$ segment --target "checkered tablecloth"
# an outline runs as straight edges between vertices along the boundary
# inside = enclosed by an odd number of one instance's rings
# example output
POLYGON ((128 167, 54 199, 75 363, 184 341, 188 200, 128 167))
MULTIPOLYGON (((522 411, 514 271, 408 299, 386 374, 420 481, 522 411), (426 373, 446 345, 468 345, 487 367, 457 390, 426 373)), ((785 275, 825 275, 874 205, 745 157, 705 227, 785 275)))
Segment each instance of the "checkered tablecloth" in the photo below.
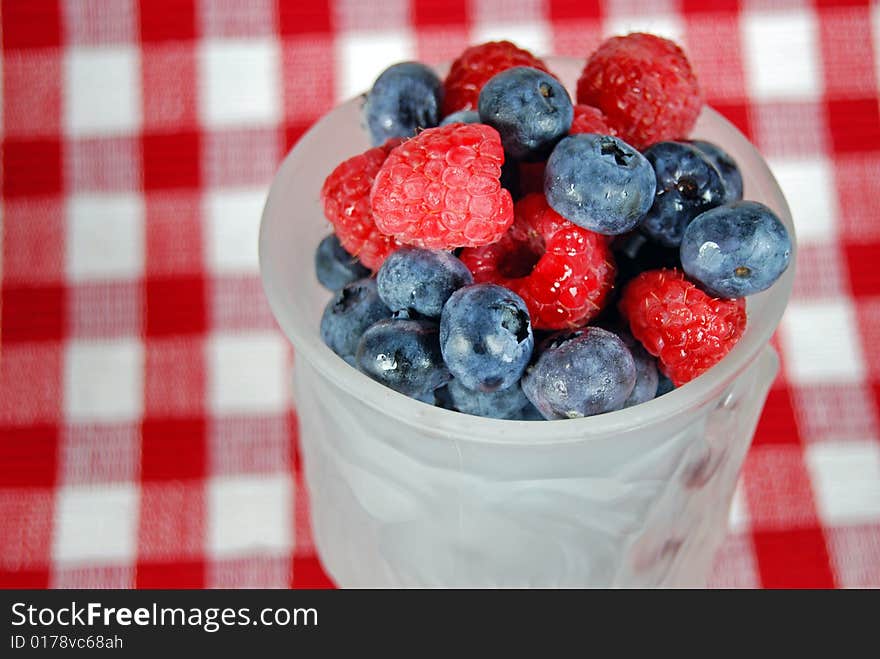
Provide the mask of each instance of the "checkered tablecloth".
POLYGON ((2 0, 2 343, 0 347, 0 585, 40 587, 297 587, 329 584, 314 553, 296 446, 298 424, 288 396, 291 351, 273 322, 257 274, 257 229, 268 183, 285 153, 315 118, 341 99, 366 88, 384 66, 403 59, 450 60, 469 42, 506 37, 537 52, 585 57, 603 36, 642 28, 681 40, 698 71, 709 102, 736 123, 763 151, 786 193, 796 219, 800 249, 796 290, 776 340, 784 370, 773 387, 736 498, 729 537, 711 579, 714 586, 880 586, 880 274, 875 260, 880 252, 880 7, 862 1, 610 0, 599 5, 572 0, 2 0))

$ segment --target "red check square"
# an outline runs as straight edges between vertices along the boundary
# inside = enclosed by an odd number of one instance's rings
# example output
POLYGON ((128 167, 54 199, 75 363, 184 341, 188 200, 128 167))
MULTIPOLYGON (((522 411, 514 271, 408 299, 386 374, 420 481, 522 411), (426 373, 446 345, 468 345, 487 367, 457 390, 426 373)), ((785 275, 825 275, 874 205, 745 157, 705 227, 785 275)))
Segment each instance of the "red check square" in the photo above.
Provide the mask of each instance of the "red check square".
POLYGON ((2 20, 3 46, 7 51, 20 48, 42 48, 57 47, 61 41, 61 21, 59 0, 4 0, 0 9, 2 20))
POLYGON ((194 0, 149 0, 140 4, 140 32, 142 42, 185 40, 196 38, 196 9, 194 0))
POLYGON ((141 428, 141 477, 146 481, 202 478, 206 472, 206 441, 205 420, 201 418, 169 418, 165 419, 144 419, 141 428))

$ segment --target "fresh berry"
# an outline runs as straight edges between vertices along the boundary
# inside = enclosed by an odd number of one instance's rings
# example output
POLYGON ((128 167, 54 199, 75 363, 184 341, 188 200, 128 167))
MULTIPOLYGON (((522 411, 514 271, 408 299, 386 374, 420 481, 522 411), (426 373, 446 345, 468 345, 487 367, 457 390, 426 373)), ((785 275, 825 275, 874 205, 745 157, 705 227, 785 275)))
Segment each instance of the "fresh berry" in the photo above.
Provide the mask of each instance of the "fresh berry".
POLYGON ((478 107, 481 122, 493 127, 499 132, 505 152, 514 159, 534 161, 546 159, 555 144, 568 133, 573 117, 573 108, 568 93, 558 80, 544 71, 528 67, 514 67, 497 74, 483 86, 479 96, 478 107))
POLYGON ((722 359, 739 339, 746 327, 745 300, 729 300, 712 298, 687 280, 679 270, 664 270, 646 271, 630 282, 623 294, 620 305, 622 314, 627 318, 633 336, 653 355, 659 358, 661 371, 667 375, 677 387, 703 373, 722 359))
POLYGON ((438 327, 435 322, 420 320, 385 319, 375 323, 365 331, 359 342, 357 350, 357 364, 361 371, 380 383, 408 396, 422 398, 449 381, 450 376, 440 353, 438 337, 438 327))
POLYGON ((389 317, 391 312, 379 297, 375 279, 365 278, 354 282, 339 290, 327 304, 322 315, 320 328, 322 341, 338 355, 352 363, 356 352, 359 340, 366 329, 376 322, 389 317))
POLYGON ((364 108, 364 113, 374 146, 380 145, 390 138, 413 136, 418 130, 436 126, 439 120, 442 95, 442 83, 434 71, 423 64, 415 62, 404 62, 390 66, 378 77, 368 95, 364 108))
POLYGON ((478 98, 483 85, 499 72, 518 66, 526 66, 548 71, 545 63, 527 51, 519 48, 509 41, 499 41, 480 44, 467 48, 452 64, 444 82, 443 114, 447 115, 459 110, 477 109, 478 98))
POLYGON ((784 223, 767 207, 755 201, 742 201, 712 209, 696 217, 685 230, 680 252, 682 266, 687 275, 711 295, 728 298, 748 296, 768 289, 789 266, 792 248, 791 240, 784 223))
POLYGON ((521 419, 524 410, 530 403, 523 393, 519 383, 507 388, 491 392, 474 391, 463 386, 459 380, 453 379, 449 384, 447 389, 455 409, 466 414, 497 419, 521 419))
POLYGON ((606 115, 608 124, 625 141, 640 149, 660 141, 684 138, 688 136, 694 125, 702 107, 702 98, 695 74, 681 48, 670 40, 650 34, 634 33, 608 39, 590 56, 577 84, 577 102, 599 108, 606 115))
POLYGON ((336 235, 331 233, 321 241, 315 254, 315 269, 317 278, 322 285, 329 290, 336 291, 356 280, 369 276, 370 271, 362 266, 358 260, 343 249, 336 235))
POLYGON ((370 149, 345 161, 335 168, 323 184, 321 195, 325 216, 334 226, 336 235, 345 250, 356 257, 368 268, 376 270, 388 255, 401 245, 397 240, 380 232, 374 221, 370 200, 370 193, 377 173, 391 150, 399 144, 401 140, 391 140, 382 146, 370 149))
POLYGON ((459 110, 443 118, 439 125, 443 126, 453 123, 464 123, 468 124, 475 123, 480 123, 479 113, 475 110, 459 110))
POLYGON ((614 333, 620 338, 630 351, 634 361, 636 372, 636 380, 632 391, 625 402, 624 407, 630 407, 655 398, 659 381, 659 374, 657 366, 657 360, 645 350, 643 346, 626 329, 617 329, 614 333))
POLYGON ((636 368, 630 351, 615 334, 597 327, 588 327, 572 332, 563 332, 553 337, 544 345, 538 359, 528 370, 522 381, 522 388, 529 399, 547 419, 579 418, 622 409, 636 382, 636 368))
POLYGON ((473 278, 467 267, 457 258, 449 252, 427 250, 410 247, 402 247, 388 257, 377 274, 378 291, 381 298, 392 311, 406 310, 431 318, 439 318, 444 304, 454 291, 462 287, 473 283, 473 278))
POLYGON ((724 202, 727 192, 720 174, 713 164, 698 150, 689 144, 678 142, 660 142, 647 149, 644 154, 653 168, 656 176, 656 193, 651 207, 640 224, 641 231, 654 240, 667 247, 679 247, 686 226, 698 215, 724 202))
POLYGON ((659 397, 666 394, 675 389, 675 386, 670 378, 665 375, 660 373, 655 397, 659 397))
POLYGON ((531 194, 516 203, 516 223, 498 242, 491 245, 463 250, 460 259, 473 272, 475 281, 495 283, 515 291, 526 303, 533 327, 540 329, 558 329, 575 327, 588 323, 601 310, 613 285, 615 268, 606 238, 570 223, 549 207, 542 194, 531 194))
POLYGON ((580 104, 574 105, 574 115, 570 130, 570 134, 584 133, 592 133, 606 135, 613 135, 615 134, 607 123, 607 120, 601 110, 591 106, 580 104))
POLYGON ((642 154, 616 137, 591 134, 579 134, 567 137, 558 143, 547 163, 544 189, 548 202, 560 215, 584 228, 608 235, 625 233, 634 227, 650 208, 655 193, 655 176, 650 164, 642 154))
POLYGON ((376 174, 371 197, 373 214, 376 225, 383 233, 396 237, 400 242, 429 249, 452 249, 457 247, 482 245, 495 242, 509 227, 513 220, 513 205, 510 193, 502 188, 499 179, 504 156, 499 135, 495 129, 481 124, 462 124, 458 123, 426 130, 393 150, 376 174))
POLYGON ((726 191, 725 203, 737 201, 743 199, 743 179, 738 166, 733 158, 718 146, 710 142, 699 140, 691 140, 690 144, 698 149, 718 170, 724 182, 726 191))
POLYGON ((444 360, 453 376, 459 380, 461 385, 474 390, 489 392, 511 387, 518 381, 532 354, 534 339, 526 305, 520 297, 508 289, 493 284, 476 284, 459 289, 449 298, 442 312, 440 328, 440 344, 444 360))

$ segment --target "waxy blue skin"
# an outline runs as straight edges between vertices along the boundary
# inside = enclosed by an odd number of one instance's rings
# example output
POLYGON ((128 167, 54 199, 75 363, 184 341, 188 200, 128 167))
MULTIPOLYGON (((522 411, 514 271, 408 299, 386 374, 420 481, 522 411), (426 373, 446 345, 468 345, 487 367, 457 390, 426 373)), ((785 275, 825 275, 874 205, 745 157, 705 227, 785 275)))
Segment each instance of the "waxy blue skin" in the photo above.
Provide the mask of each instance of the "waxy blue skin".
POLYGON ((737 163, 730 155, 718 146, 710 142, 699 140, 693 140, 688 143, 701 151, 710 162, 717 168, 723 179, 727 193, 725 197, 725 204, 743 199, 743 179, 737 163))
POLYGON ((636 380, 632 391, 624 404, 625 408, 639 404, 655 398, 659 381, 659 373, 656 359, 646 351, 642 345, 625 329, 615 332, 629 349, 636 368, 636 380))
POLYGON ((320 326, 322 340, 338 355, 353 365, 359 340, 366 329, 378 321, 390 316, 391 312, 379 297, 375 279, 365 278, 349 284, 336 293, 326 306, 323 313, 320 326))
POLYGON ((443 357, 450 371, 460 384, 472 390, 490 392, 511 387, 517 382, 531 357, 534 346, 534 340, 527 308, 522 298, 506 288, 492 284, 476 284, 459 289, 448 300, 441 315, 440 342, 443 357))
POLYGON ((373 145, 377 146, 394 137, 409 137, 415 135, 418 130, 437 126, 442 98, 442 83, 434 71, 423 64, 415 62, 404 62, 393 65, 385 70, 377 79, 367 97, 363 110, 373 145))
POLYGON ((424 400, 430 400, 429 394, 449 381, 450 375, 442 359, 439 347, 437 323, 425 320, 384 319, 369 327, 360 339, 357 351, 357 365, 360 370, 378 382, 408 396, 424 400))
POLYGON ((667 247, 679 247, 686 226, 698 215, 724 202, 728 193, 720 173, 704 154, 692 145, 679 142, 660 142, 649 147, 644 153, 654 170, 656 177, 656 188, 654 202, 640 224, 640 230, 653 240, 667 247))
POLYGON ((788 267, 791 257, 792 246, 789 234, 782 222, 769 208, 757 202, 741 201, 715 208, 698 216, 686 229, 680 250, 682 266, 689 277, 708 293, 716 297, 737 298, 754 294, 769 288, 788 267))
POLYGON ((370 271, 361 264, 356 257, 350 255, 341 245, 335 234, 331 234, 321 241, 315 254, 315 270, 318 281, 327 289, 335 292, 354 281, 369 276, 370 271))
POLYGON ((671 379, 661 373, 658 380, 656 395, 655 398, 666 394, 675 389, 675 386, 671 380, 671 379))
POLYGON ((480 123, 480 117, 478 112, 474 110, 459 110, 443 118, 439 125, 444 126, 453 123, 463 123, 467 124, 480 123))
POLYGON ((623 409, 635 385, 637 376, 636 368, 631 352, 617 335, 597 327, 587 327, 573 332, 560 332, 545 343, 538 359, 528 370, 522 380, 523 391, 529 399, 547 419, 578 418, 623 409))
POLYGON ((530 403, 523 392, 519 384, 493 392, 485 392, 475 391, 464 387, 459 380, 453 379, 447 387, 454 408, 461 412, 472 415, 490 418, 503 419, 522 419, 524 410, 530 403))
POLYGON ((568 133, 573 119, 573 107, 567 91, 553 76, 532 67, 514 67, 497 74, 484 85, 479 95, 478 106, 480 121, 496 129, 499 133, 506 154, 517 160, 540 160, 546 158, 556 143, 568 133))
POLYGON ((401 247, 386 258, 377 274, 378 291, 381 298, 392 311, 408 310, 430 318, 439 318, 445 303, 455 290, 473 283, 473 276, 465 265, 456 257, 449 252, 428 250, 411 247, 401 247))
POLYGON ((616 235, 625 233, 637 225, 653 203, 655 188, 655 175, 649 163, 640 152, 616 137, 593 134, 577 134, 566 137, 559 142, 548 159, 544 181, 544 191, 549 205, 558 213, 578 226, 607 235, 616 235))

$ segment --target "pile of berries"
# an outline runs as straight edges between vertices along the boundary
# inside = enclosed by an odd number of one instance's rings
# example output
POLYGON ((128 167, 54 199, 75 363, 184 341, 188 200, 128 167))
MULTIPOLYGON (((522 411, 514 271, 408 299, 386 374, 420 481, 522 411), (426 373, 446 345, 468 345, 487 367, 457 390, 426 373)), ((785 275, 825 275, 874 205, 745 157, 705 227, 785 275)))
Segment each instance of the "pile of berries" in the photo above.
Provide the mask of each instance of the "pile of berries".
POLYGON ((699 87, 685 54, 674 42, 639 32, 607 40, 588 58, 577 86, 577 105, 544 62, 506 40, 469 47, 452 65, 445 81, 421 63, 391 65, 375 82, 364 103, 364 120, 375 147, 340 164, 327 178, 321 193, 325 214, 335 229, 316 250, 317 279, 334 293, 320 321, 322 339, 335 353, 376 381, 417 400, 470 414, 505 419, 561 419, 595 415, 645 402, 699 376, 725 356, 743 333, 747 322, 744 297, 768 289, 788 267, 792 248, 787 230, 771 210, 757 202, 743 201, 743 181, 736 162, 717 145, 687 139, 703 106, 699 87))

